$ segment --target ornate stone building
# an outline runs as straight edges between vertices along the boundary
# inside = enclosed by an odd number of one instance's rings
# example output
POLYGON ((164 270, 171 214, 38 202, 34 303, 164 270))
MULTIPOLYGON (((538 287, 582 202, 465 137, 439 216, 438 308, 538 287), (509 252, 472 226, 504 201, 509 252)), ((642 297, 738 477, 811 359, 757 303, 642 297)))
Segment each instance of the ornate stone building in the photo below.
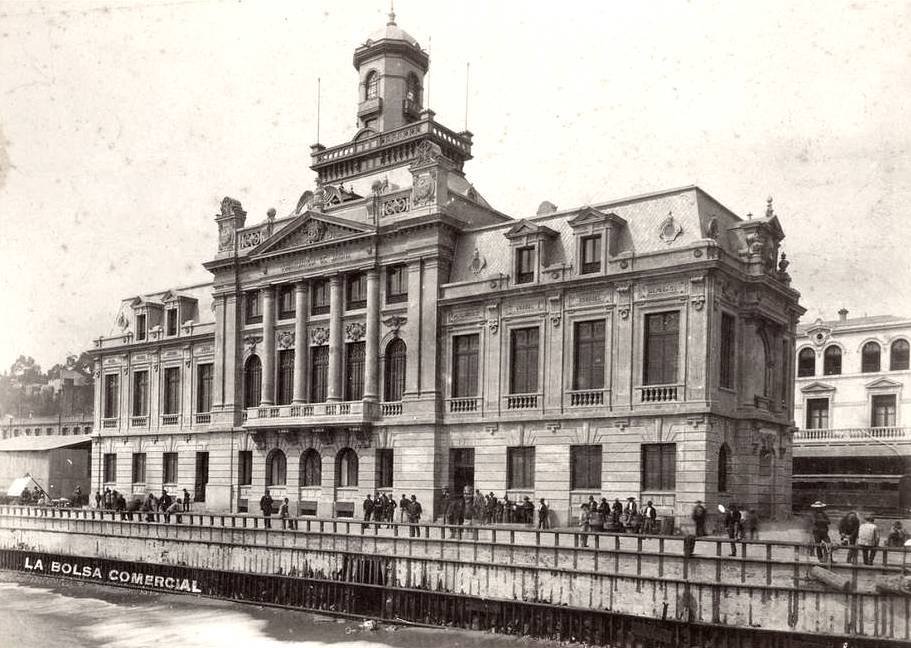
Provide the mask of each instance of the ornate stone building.
POLYGON ((838 320, 818 321, 799 326, 797 335, 795 417, 799 427, 794 436, 794 504, 796 509, 804 509, 817 499, 822 499, 835 508, 848 508, 889 513, 907 512, 911 504, 911 431, 906 410, 911 404, 911 368, 911 319, 889 315, 849 318, 847 309, 841 309, 838 320))
POLYGON ((439 512, 442 487, 547 499, 558 523, 566 523, 588 495, 654 500, 662 513, 686 518, 694 501, 738 500, 770 516, 789 512, 795 323, 802 312, 778 247, 784 235, 770 201, 765 216, 743 220, 695 186, 563 210, 545 201, 536 214, 517 220, 492 208, 463 173, 472 155, 472 133, 449 131, 421 101, 429 56, 393 19, 356 50, 359 128, 350 140, 330 148, 315 144, 311 153, 317 189, 303 193, 293 213, 251 225, 240 202, 226 197, 217 216, 218 252, 204 266, 213 274, 213 285, 148 295, 123 302, 130 330, 96 342, 98 484, 136 490, 188 487, 212 509, 245 510, 266 488, 304 514, 359 515, 363 496, 376 491, 416 494, 428 514, 439 512))

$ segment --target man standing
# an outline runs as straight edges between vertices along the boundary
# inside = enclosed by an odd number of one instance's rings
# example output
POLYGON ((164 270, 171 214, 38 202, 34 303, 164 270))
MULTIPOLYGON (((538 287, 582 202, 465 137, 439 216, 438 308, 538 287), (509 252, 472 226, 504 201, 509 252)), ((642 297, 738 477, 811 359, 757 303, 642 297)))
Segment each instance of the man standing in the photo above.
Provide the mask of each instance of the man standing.
POLYGON ((273 504, 273 500, 268 489, 266 489, 264 494, 261 498, 260 503, 260 508, 264 517, 264 528, 271 528, 271 517, 273 504))
POLYGON ((404 522, 409 521, 409 511, 408 511, 410 504, 407 495, 403 493, 399 503, 400 522, 404 522))
POLYGON ((285 497, 280 507, 279 512, 281 520, 283 530, 291 528, 290 524, 289 515, 289 499, 285 497))
POLYGON ((880 539, 878 529, 875 523, 875 518, 871 515, 866 515, 864 523, 859 526, 857 541, 862 550, 863 562, 866 565, 872 565, 875 557, 880 539))
POLYGON ((695 536, 698 537, 706 536, 705 527, 706 510, 701 500, 696 502, 691 515, 694 522, 695 528, 695 536))
POLYGON ((363 513, 364 525, 363 527, 365 530, 369 528, 369 522, 373 514, 375 508, 375 504, 370 494, 368 493, 362 505, 363 513))
POLYGON ((98 490, 97 489, 94 497, 96 510, 97 509, 101 509, 102 500, 102 496, 98 490))
POLYGON ((657 512, 652 502, 649 499, 643 512, 644 522, 643 534, 656 534, 657 518, 657 512))
POLYGON ((190 494, 185 487, 183 490, 183 508, 184 512, 190 512, 190 494))
POLYGON ((857 553, 857 544, 860 522, 856 512, 850 511, 840 519, 838 529, 842 544, 848 545, 848 553, 846 563, 856 563, 857 553))
POLYGON ((538 529, 545 530, 549 528, 549 508, 546 503, 544 498, 540 498, 540 506, 538 510, 538 529))
POLYGON ((402 508, 403 510, 407 510, 408 517, 408 521, 411 525, 409 531, 409 537, 420 537, 420 531, 417 525, 420 523, 422 512, 422 507, 419 501, 417 501, 416 497, 413 493, 411 496, 411 500, 409 503, 403 495, 403 500, 405 503, 402 508))

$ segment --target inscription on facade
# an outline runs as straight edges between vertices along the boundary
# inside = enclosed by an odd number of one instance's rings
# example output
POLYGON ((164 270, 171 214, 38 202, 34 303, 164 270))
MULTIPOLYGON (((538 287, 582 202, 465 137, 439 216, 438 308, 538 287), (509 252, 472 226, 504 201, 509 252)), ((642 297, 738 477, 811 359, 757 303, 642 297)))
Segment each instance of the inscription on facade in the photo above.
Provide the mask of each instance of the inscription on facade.
POLYGON ((610 302, 610 294, 606 291, 587 291, 583 292, 570 293, 567 300, 569 306, 585 306, 605 304, 610 302))
POLYGON ((475 320, 481 319, 481 312, 477 309, 462 309, 449 311, 447 317, 447 321, 451 323, 475 320))
POLYGON ((663 298, 683 295, 687 295, 687 286, 685 282, 681 281, 672 281, 668 282, 645 284, 637 285, 635 291, 636 299, 659 299, 663 298))
POLYGON ((507 303, 504 307, 504 315, 513 315, 539 312, 544 310, 544 300, 539 298, 537 299, 530 299, 512 302, 507 303))
POLYGON ((308 256, 289 262, 284 263, 278 267, 278 271, 284 273, 310 269, 352 260, 353 256, 351 250, 342 250, 335 252, 328 252, 321 254, 308 256))

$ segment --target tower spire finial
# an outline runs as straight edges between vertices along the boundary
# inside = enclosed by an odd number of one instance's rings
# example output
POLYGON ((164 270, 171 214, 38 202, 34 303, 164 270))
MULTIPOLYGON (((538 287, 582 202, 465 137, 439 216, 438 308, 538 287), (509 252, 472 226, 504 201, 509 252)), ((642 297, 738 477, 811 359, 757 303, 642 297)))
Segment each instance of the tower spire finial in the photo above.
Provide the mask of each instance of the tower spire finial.
POLYGON ((394 0, 390 0, 390 11, 388 15, 388 20, 387 25, 393 26, 396 25, 395 19, 394 4, 394 0))

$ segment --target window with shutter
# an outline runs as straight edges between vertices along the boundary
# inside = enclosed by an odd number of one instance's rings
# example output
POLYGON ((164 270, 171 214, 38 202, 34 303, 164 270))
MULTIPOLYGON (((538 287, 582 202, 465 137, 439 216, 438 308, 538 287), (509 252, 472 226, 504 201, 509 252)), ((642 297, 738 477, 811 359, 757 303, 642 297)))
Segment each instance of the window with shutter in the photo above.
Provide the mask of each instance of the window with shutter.
POLYGON ((574 389, 580 390, 591 389, 600 389, 604 387, 605 356, 605 324, 603 320, 598 320, 587 322, 579 322, 575 325, 574 348, 574 389))
POLYGON ((667 491, 674 490, 676 486, 676 444, 643 444, 641 448, 641 488, 646 491, 667 491))
POLYGON ((677 379, 678 349, 679 339, 679 312, 674 311, 647 315, 645 319, 645 363, 643 380, 645 385, 674 384, 677 379))
POLYGON ((570 447, 570 484, 572 490, 585 489, 601 489, 602 445, 580 445, 570 447))
POLYGON ((512 330, 511 341, 511 368, 510 393, 517 394, 536 393, 538 384, 538 342, 539 330, 537 327, 512 330))
POLYGON ((461 335, 453 337, 452 397, 456 398, 478 396, 479 334, 470 334, 468 335, 461 335))

